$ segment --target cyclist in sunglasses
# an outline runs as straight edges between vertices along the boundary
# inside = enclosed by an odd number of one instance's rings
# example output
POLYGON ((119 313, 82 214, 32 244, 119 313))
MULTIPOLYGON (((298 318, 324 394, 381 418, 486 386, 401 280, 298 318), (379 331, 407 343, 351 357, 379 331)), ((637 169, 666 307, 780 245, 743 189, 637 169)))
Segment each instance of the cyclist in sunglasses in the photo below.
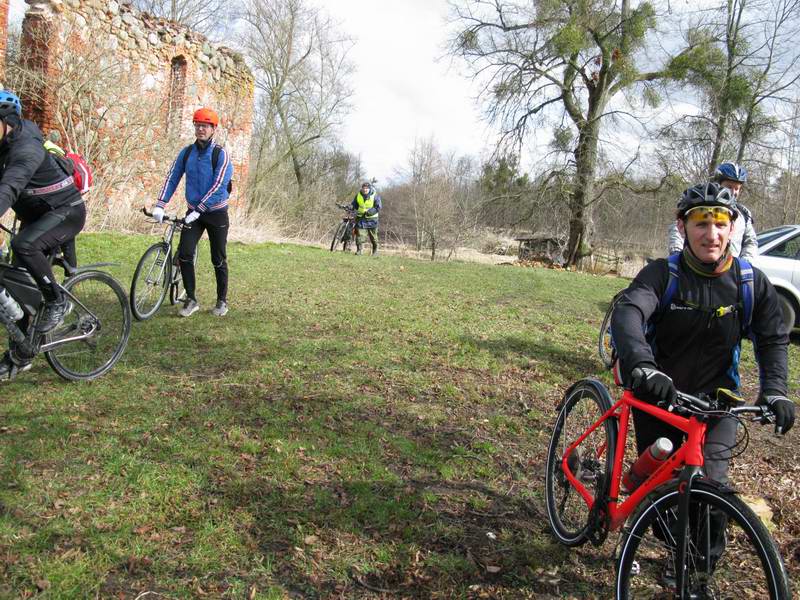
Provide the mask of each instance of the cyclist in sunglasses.
MULTIPOLYGON (((743 186, 747 181, 747 172, 745 168, 731 161, 725 161, 718 166, 714 173, 713 180, 731 191, 736 202, 735 209, 738 215, 734 229, 730 239, 731 253, 743 259, 750 260, 756 256, 758 251, 758 244, 752 214, 748 208, 737 200, 743 186)), ((681 253, 684 246, 684 240, 675 223, 672 223, 669 229, 668 238, 669 254, 681 253)))
MULTIPOLYGON (((742 338, 751 336, 759 362, 760 395, 756 403, 769 405, 776 414, 776 433, 786 433, 794 426, 795 403, 787 397, 787 355, 788 335, 785 330, 776 292, 766 276, 731 254, 730 239, 738 215, 735 199, 730 190, 714 182, 687 188, 678 205, 676 227, 686 241, 680 255, 654 261, 642 269, 624 293, 613 313, 611 327, 622 379, 642 401, 661 403, 674 400, 676 389, 692 394, 705 393, 714 394, 719 387, 738 391, 740 384, 738 367, 742 338), (642 374, 633 379, 631 372, 638 367, 642 374)), ((708 425, 704 471, 709 479, 726 485, 731 448, 736 444, 737 420, 722 418, 708 425)), ((633 410, 637 448, 640 454, 659 437, 669 437, 676 449, 683 441, 683 433, 650 415, 633 410)), ((712 560, 716 560, 725 548, 724 517, 719 515, 717 532, 712 532, 712 560)))

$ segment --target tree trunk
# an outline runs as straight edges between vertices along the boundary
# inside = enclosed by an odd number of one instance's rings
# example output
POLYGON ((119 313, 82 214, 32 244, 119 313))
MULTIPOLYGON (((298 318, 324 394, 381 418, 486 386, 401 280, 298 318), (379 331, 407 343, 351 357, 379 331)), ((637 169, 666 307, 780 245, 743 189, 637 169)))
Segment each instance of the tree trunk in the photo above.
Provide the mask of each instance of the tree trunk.
POLYGON ((569 233, 566 261, 567 266, 574 266, 581 257, 591 254, 591 205, 593 198, 593 192, 599 135, 599 119, 588 119, 580 129, 578 144, 574 153, 576 162, 575 182, 569 203, 570 210, 569 233))

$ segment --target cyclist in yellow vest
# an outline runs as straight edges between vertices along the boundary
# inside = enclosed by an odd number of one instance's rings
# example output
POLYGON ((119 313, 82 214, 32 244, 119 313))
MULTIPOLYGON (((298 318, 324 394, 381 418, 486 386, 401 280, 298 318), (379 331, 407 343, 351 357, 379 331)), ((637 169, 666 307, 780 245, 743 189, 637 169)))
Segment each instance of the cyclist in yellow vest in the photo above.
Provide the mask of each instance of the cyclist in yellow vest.
POLYGON ((362 246, 368 237, 372 246, 372 256, 378 256, 378 225, 379 213, 382 207, 381 199, 370 182, 364 181, 352 202, 352 207, 357 216, 356 226, 358 232, 356 241, 357 249, 356 254, 362 254, 362 246))

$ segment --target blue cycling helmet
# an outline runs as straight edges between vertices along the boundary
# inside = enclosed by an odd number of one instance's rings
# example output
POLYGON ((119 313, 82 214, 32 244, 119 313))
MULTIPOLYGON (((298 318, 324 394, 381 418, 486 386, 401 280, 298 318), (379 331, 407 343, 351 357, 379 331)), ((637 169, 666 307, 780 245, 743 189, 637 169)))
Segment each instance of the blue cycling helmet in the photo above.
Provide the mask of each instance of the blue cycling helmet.
POLYGON ((714 176, 715 181, 720 182, 726 180, 742 183, 747 182, 747 172, 745 168, 731 161, 724 161, 715 169, 714 176))
POLYGON ((693 208, 700 206, 708 207, 719 206, 727 208, 731 213, 731 217, 735 220, 738 215, 737 210, 737 206, 735 198, 729 189, 715 182, 710 182, 696 185, 685 190, 677 206, 677 214, 678 218, 683 218, 687 212, 693 208))
POLYGON ((22 113, 22 107, 19 98, 12 92, 4 90, 0 90, 0 119, 4 119, 9 116, 14 115, 21 117, 22 113))

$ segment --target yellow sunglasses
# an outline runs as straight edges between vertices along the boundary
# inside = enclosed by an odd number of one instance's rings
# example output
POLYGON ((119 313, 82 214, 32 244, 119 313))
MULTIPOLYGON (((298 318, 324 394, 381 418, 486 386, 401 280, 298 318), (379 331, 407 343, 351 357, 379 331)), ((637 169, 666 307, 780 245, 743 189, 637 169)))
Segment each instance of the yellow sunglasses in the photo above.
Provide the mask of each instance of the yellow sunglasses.
POLYGON ((729 224, 734 218, 733 213, 727 208, 719 206, 698 206, 691 209, 684 214, 688 222, 695 223, 711 220, 724 225, 729 224))

